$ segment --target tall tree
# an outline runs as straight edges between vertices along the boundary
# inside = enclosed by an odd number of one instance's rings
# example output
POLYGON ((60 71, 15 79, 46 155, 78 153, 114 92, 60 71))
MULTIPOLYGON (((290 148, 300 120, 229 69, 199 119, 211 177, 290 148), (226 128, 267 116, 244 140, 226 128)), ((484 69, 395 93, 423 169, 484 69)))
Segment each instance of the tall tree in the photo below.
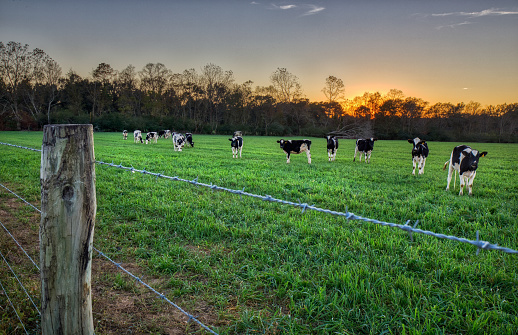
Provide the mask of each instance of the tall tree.
POLYGON ((329 76, 326 80, 325 86, 322 90, 328 100, 329 105, 330 104, 337 101, 337 99, 343 98, 343 97, 345 90, 344 88, 345 86, 342 80, 334 76, 329 76))
POLYGON ((285 68, 278 68, 270 77, 270 81, 275 89, 275 93, 277 101, 285 103, 290 102, 296 99, 301 97, 302 93, 301 86, 298 77, 291 73, 285 68))
POLYGON ((22 113, 21 104, 24 97, 24 90, 32 84, 35 78, 41 77, 46 55, 41 49, 30 50, 28 44, 22 45, 21 43, 10 41, 5 45, 0 41, 0 76, 6 87, 6 92, 3 98, 3 105, 7 107, 11 115, 16 119, 17 129, 21 129, 21 122, 23 117, 22 113))

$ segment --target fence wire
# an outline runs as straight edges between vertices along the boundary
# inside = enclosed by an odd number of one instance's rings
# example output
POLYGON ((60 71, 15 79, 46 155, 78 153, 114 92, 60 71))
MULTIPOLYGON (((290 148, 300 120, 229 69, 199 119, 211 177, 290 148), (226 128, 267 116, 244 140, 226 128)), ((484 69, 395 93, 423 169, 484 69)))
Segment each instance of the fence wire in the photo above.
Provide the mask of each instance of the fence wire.
POLYGON ((21 319, 15 307, 10 298, 1 281, 0 282, 0 286, 2 289, 15 313, 26 334, 29 334, 24 325, 24 324, 21 319))
POLYGON ((37 306, 34 302, 30 295, 23 284, 22 283, 19 279, 18 277, 1 251, 0 252, 0 256, 1 256, 11 272, 14 276, 16 280, 17 280, 22 289, 33 305, 34 307, 37 311, 40 316, 41 314, 41 313, 37 306))

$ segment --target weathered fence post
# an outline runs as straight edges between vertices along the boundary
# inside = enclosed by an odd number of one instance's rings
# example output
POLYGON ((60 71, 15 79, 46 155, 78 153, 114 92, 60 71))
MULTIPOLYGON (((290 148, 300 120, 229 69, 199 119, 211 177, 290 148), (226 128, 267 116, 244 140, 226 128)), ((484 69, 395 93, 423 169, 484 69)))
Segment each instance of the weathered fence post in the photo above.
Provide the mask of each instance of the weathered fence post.
POLYGON ((92 125, 48 125, 44 127, 40 174, 41 182, 41 200, 40 247, 41 293, 42 308, 41 313, 42 335, 71 334, 93 334, 93 325, 91 295, 91 272, 92 244, 96 211, 95 174, 95 163, 92 125))

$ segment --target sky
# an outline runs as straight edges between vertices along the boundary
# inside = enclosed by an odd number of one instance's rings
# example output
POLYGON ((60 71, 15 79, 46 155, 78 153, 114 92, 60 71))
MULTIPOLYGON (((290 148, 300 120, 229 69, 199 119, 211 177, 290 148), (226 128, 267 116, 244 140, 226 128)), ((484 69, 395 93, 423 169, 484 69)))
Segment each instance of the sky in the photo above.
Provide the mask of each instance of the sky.
POLYGON ((299 79, 304 95, 313 102, 327 99, 322 92, 327 77, 335 76, 345 83, 345 98, 351 99, 366 92, 380 92, 383 96, 391 89, 401 90, 405 95, 420 98, 433 104, 439 102, 480 102, 483 106, 518 102, 518 0, 294 0, 288 1, 208 0, 0 0, 0 41, 5 44, 10 41, 28 44, 31 49, 40 48, 56 61, 66 74, 70 69, 87 78, 100 63, 106 63, 119 72, 131 64, 139 71, 148 63, 162 63, 175 74, 191 68, 200 73, 204 66, 211 63, 233 72, 237 84, 251 80, 254 86, 270 86, 270 76, 279 68, 285 68, 299 79))

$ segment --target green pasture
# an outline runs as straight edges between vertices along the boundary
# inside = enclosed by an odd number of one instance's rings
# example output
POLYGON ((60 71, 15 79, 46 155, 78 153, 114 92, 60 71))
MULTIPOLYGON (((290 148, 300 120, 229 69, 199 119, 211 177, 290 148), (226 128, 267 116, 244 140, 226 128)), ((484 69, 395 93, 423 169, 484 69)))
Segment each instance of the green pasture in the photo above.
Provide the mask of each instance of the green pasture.
MULTIPOLYGON (((183 308, 196 316, 198 306, 207 306, 215 322, 206 325, 223 334, 518 334, 518 256, 497 251, 480 250, 472 245, 418 234, 413 234, 413 243, 406 232, 396 229, 284 205, 96 164, 98 206, 94 245, 118 262, 134 261, 148 274, 166 279, 165 294, 183 308)), ((489 154, 480 160, 472 197, 459 195, 458 177, 455 190, 445 191, 447 173, 443 167, 456 143, 429 142, 430 153, 424 175, 412 176, 411 144, 405 141, 376 141, 370 164, 353 162, 354 140, 340 140, 336 161, 328 163, 325 138, 311 138, 312 165, 308 165, 306 155, 293 155, 289 165, 277 141, 280 137, 245 136, 242 158, 233 160, 228 136, 194 135, 195 148, 185 147, 182 152, 174 152, 171 140, 159 140, 158 144, 135 144, 132 139, 124 141, 121 133, 95 133, 95 156, 97 160, 182 178, 287 200, 399 224, 419 220, 417 228, 474 240, 479 230, 481 240, 518 250, 518 144, 462 143, 489 154)), ((0 181, 31 201, 38 201, 40 153, 0 145, 0 181)), ((42 132, 0 132, 0 141, 41 149, 42 132)), ((1 189, 0 203, 12 196, 1 189)), ((37 229, 39 222, 30 222, 37 229)))

